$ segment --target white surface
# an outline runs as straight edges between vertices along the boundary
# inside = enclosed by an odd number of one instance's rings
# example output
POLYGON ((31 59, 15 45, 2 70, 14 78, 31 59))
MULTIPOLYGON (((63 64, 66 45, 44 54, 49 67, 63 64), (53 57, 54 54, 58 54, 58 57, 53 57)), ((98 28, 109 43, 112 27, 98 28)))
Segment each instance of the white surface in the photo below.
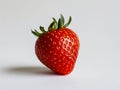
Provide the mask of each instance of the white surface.
POLYGON ((120 9, 119 0, 0 0, 0 90, 120 90, 120 9), (81 47, 79 55, 74 71, 70 75, 64 76, 55 75, 48 69, 41 64, 37 59, 34 53, 34 45, 36 38, 31 33, 31 28, 36 28, 40 25, 47 27, 52 20, 51 17, 58 17, 61 13, 68 19, 69 14, 73 17, 73 21, 69 27, 73 29, 78 35, 80 39, 81 43, 81 47))

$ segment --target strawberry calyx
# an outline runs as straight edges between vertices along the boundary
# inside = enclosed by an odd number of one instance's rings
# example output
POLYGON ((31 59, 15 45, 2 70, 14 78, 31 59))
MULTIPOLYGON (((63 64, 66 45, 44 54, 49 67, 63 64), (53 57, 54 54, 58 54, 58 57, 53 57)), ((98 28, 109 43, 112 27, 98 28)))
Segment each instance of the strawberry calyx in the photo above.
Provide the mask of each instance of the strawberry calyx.
POLYGON ((47 32, 60 29, 62 28, 66 28, 71 22, 72 18, 73 17, 69 16, 69 19, 67 23, 65 23, 65 20, 63 15, 61 13, 59 20, 58 18, 58 22, 53 16, 52 20, 53 19, 52 23, 49 25, 48 30, 48 31, 45 30, 43 26, 40 26, 39 28, 41 32, 38 32, 35 28, 34 31, 32 29, 31 31, 34 35, 38 37, 47 32))
POLYGON ((34 31, 32 29, 31 31, 34 35, 38 37, 44 33, 46 33, 45 29, 43 28, 45 27, 40 26, 39 28, 41 32, 42 33, 38 32, 35 28, 34 31))

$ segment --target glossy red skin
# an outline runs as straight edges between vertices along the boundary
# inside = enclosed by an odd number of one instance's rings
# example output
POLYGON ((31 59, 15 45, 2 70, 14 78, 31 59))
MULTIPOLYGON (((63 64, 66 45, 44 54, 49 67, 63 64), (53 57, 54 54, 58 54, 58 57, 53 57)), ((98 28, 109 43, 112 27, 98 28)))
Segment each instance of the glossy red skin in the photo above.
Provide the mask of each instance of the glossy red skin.
POLYGON ((77 58, 80 45, 79 40, 76 34, 71 30, 67 28, 61 28, 63 29, 53 30, 55 31, 50 31, 40 36, 37 40, 35 46, 35 52, 38 58, 42 63, 55 72, 59 74, 65 75, 71 73, 74 68, 75 63, 77 58))

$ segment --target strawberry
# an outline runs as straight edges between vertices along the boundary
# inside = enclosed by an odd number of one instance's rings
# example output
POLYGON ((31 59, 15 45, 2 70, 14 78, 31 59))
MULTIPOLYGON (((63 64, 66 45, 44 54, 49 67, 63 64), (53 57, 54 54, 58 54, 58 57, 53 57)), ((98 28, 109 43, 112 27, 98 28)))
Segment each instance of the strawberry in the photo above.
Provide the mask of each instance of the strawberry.
POLYGON ((38 59, 45 65, 53 71, 57 73, 58 74, 65 75, 71 73, 74 68, 78 54, 79 48, 80 45, 79 40, 76 34, 70 29, 66 27, 71 23, 72 17, 70 16, 68 21, 65 25, 64 20, 64 19, 63 15, 61 15, 58 21, 54 18, 53 17, 53 21, 49 26, 47 31, 41 26, 39 27, 41 32, 39 32, 36 30, 32 31, 32 33, 38 37, 38 38, 35 45, 35 52, 38 59))

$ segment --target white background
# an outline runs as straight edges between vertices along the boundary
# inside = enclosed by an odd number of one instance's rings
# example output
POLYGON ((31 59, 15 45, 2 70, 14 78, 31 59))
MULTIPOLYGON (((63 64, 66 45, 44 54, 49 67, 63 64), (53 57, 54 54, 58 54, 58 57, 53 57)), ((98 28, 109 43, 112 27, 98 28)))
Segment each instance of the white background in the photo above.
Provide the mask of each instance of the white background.
POLYGON ((0 90, 120 90, 120 1, 118 0, 0 0, 0 90), (58 18, 61 12, 65 17, 67 21, 70 14, 73 18, 73 20, 69 27, 75 31, 78 35, 80 39, 81 45, 79 55, 75 67, 74 71, 70 74, 66 76, 55 75, 47 68, 39 62, 34 53, 34 45, 37 38, 31 34, 31 29, 40 27, 38 26, 42 24, 46 28, 52 20, 52 17, 58 18))

